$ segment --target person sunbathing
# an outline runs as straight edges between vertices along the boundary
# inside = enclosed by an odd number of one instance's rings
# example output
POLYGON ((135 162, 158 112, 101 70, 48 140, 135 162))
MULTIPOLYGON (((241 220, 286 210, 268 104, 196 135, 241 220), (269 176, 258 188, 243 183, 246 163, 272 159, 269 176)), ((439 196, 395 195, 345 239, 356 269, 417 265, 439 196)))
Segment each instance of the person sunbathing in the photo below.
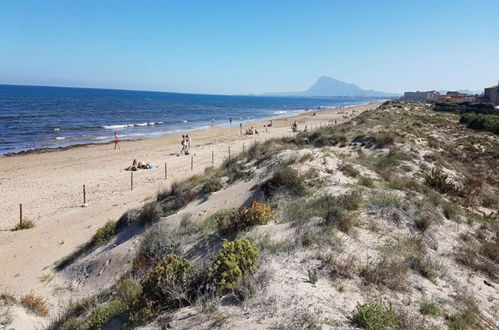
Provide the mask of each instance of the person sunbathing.
POLYGON ((137 168, 138 164, 136 159, 134 159, 132 165, 124 169, 127 171, 137 171, 137 168))

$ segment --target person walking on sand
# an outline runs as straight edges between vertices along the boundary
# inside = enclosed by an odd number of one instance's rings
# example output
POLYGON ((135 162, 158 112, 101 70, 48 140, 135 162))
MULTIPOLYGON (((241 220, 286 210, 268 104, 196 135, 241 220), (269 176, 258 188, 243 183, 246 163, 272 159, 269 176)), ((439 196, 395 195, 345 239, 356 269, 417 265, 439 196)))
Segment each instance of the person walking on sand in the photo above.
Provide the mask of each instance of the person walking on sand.
POLYGON ((182 139, 181 144, 182 148, 180 152, 180 154, 185 154, 186 150, 186 140, 185 135, 182 135, 182 139))
POLYGON ((232 117, 229 118, 230 124, 231 127, 232 125, 232 117))
POLYGON ((239 126, 240 128, 240 135, 243 135, 243 126, 241 122, 239 126))
POLYGON ((187 134, 185 137, 185 146, 186 146, 185 150, 185 154, 189 154, 189 152, 191 144, 191 140, 189 136, 187 134))
POLYGON ((118 134, 115 131, 114 136, 114 149, 115 151, 117 147, 118 149, 119 151, 120 149, 120 147, 119 142, 120 142, 118 134))

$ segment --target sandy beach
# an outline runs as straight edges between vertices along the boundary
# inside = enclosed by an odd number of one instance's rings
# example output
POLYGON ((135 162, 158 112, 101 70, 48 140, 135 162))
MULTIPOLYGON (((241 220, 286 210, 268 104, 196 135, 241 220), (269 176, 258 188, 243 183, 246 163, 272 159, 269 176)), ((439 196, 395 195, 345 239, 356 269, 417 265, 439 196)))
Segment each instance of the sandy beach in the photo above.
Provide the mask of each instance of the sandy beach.
POLYGON ((97 229, 110 219, 116 219, 128 209, 143 205, 145 201, 155 198, 156 192, 166 188, 173 182, 202 172, 207 167, 212 165, 212 151, 214 155, 214 166, 218 165, 228 157, 229 149, 233 156, 257 141, 294 134, 289 127, 296 120, 301 130, 307 125, 309 129, 337 120, 338 124, 366 110, 374 109, 378 103, 353 107, 305 112, 297 116, 275 119, 273 127, 266 133, 262 126, 269 121, 249 123, 244 128, 253 126, 261 131, 260 135, 246 136, 241 135, 237 124, 229 128, 213 128, 189 132, 192 140, 191 153, 193 157, 193 170, 191 170, 191 156, 177 156, 181 148, 179 135, 169 135, 162 138, 120 142, 121 150, 113 150, 113 144, 93 145, 50 152, 27 154, 0 158, 0 291, 18 295, 33 291, 54 303, 57 299, 39 278, 58 260, 69 254, 76 248, 90 239, 97 229), (130 173, 123 169, 131 164, 134 159, 155 164, 155 169, 134 171, 134 186, 131 192, 130 173), (19 222, 19 206, 22 202, 24 218, 36 221, 36 227, 30 230, 10 231, 19 222), (82 188, 84 184, 86 188, 87 207, 82 207, 83 199, 82 188), (165 162, 168 168, 168 177, 165 181, 165 162))

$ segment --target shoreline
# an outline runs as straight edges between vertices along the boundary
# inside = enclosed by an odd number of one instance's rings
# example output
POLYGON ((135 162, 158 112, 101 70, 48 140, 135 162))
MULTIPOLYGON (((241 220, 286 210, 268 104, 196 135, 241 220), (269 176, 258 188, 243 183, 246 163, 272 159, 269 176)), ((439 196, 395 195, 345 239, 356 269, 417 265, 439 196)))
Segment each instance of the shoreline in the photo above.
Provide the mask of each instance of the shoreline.
MULTIPOLYGON (((106 142, 94 142, 78 143, 66 146, 37 148, 12 152, 8 152, 0 155, 0 159, 5 158, 9 158, 35 154, 39 154, 50 153, 69 150, 77 148, 81 148, 113 144, 112 136, 110 134, 110 140, 106 142)), ((292 111, 293 113, 289 115, 284 114, 281 116, 272 116, 240 121, 243 125, 247 125, 249 123, 261 123, 265 121, 282 119, 283 118, 294 118, 308 113, 312 111, 317 112, 352 108, 374 104, 380 104, 385 101, 381 100, 380 102, 376 101, 364 102, 356 104, 341 106, 322 107, 320 106, 316 109, 283 110, 284 111, 292 111)), ((195 128, 184 129, 184 133, 191 133, 203 130, 218 129, 226 129, 240 126, 238 124, 230 125, 222 124, 208 127, 204 126, 195 128)), ((164 134, 154 137, 146 137, 134 139, 126 139, 120 140, 120 143, 124 142, 162 139, 168 136, 175 136, 179 134, 165 132, 164 134)), ((181 129, 176 129, 176 131, 181 131, 181 129)))
MULTIPOLYGON (((291 125, 295 120, 302 131, 306 124, 310 130, 335 121, 340 124, 363 112, 377 108, 380 103, 337 109, 324 109, 305 112, 298 115, 273 119, 273 125, 268 132, 261 131, 259 135, 240 135, 239 125, 225 128, 215 127, 190 132, 192 143, 190 156, 178 156, 180 149, 180 134, 148 139, 120 142, 121 150, 114 150, 111 144, 99 144, 41 153, 32 153, 0 158, 0 258, 2 265, 0 269, 0 291, 18 295, 29 290, 46 298, 52 306, 59 307, 58 296, 53 294, 52 286, 40 282, 39 278, 50 271, 56 261, 70 254, 81 245, 89 241, 98 229, 111 219, 116 220, 129 209, 137 208, 155 198, 157 192, 167 189, 175 182, 182 181, 194 175, 202 175, 207 167, 222 165, 230 153, 234 156, 255 142, 263 142, 268 139, 292 136, 291 125), (10 231, 19 221, 19 207, 22 203, 23 218, 35 221, 37 226, 28 230, 10 231), (153 169, 130 172, 124 170, 133 160, 150 162, 154 165, 153 169), (86 187, 86 207, 82 207, 83 202, 82 185, 86 187), (131 187, 131 173, 133 173, 133 191, 131 187)), ((253 126, 259 129, 269 121, 260 120, 245 124, 244 129, 253 126)))

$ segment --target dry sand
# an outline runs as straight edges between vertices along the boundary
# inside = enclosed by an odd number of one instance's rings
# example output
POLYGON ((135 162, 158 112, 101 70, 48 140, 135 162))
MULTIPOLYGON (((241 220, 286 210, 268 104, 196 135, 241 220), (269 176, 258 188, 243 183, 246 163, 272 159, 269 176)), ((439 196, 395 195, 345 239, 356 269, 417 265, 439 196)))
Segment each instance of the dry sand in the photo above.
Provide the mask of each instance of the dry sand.
POLYGON ((176 156, 180 149, 180 136, 170 135, 161 138, 136 141, 121 141, 121 150, 113 150, 113 145, 93 145, 37 154, 29 154, 0 158, 0 292, 7 292, 18 296, 32 291, 57 304, 53 290, 40 281, 40 276, 49 273, 50 267, 58 260, 71 253, 76 248, 90 239, 97 229, 110 219, 116 219, 128 209, 141 206, 146 200, 154 198, 157 191, 166 188, 173 182, 201 172, 211 164, 211 156, 213 150, 215 166, 220 164, 228 155, 229 146, 233 155, 250 146, 255 141, 263 141, 268 138, 292 135, 290 126, 296 119, 301 130, 307 124, 309 129, 336 120, 340 123, 363 111, 374 109, 378 103, 348 108, 316 111, 317 116, 312 116, 313 110, 294 117, 274 119, 274 125, 267 134, 262 127, 268 121, 246 124, 262 130, 257 136, 240 136, 239 127, 199 130, 188 133, 192 139, 191 154, 194 158, 194 168, 191 172, 191 156, 176 156), (123 171, 134 159, 151 162, 158 168, 134 172, 134 190, 130 190, 130 172, 123 171), (23 204, 24 217, 36 221, 37 226, 31 230, 11 231, 19 220, 19 203, 23 204), (88 207, 82 207, 82 187, 86 185, 88 207), (164 163, 168 163, 168 180, 164 178, 164 163))

